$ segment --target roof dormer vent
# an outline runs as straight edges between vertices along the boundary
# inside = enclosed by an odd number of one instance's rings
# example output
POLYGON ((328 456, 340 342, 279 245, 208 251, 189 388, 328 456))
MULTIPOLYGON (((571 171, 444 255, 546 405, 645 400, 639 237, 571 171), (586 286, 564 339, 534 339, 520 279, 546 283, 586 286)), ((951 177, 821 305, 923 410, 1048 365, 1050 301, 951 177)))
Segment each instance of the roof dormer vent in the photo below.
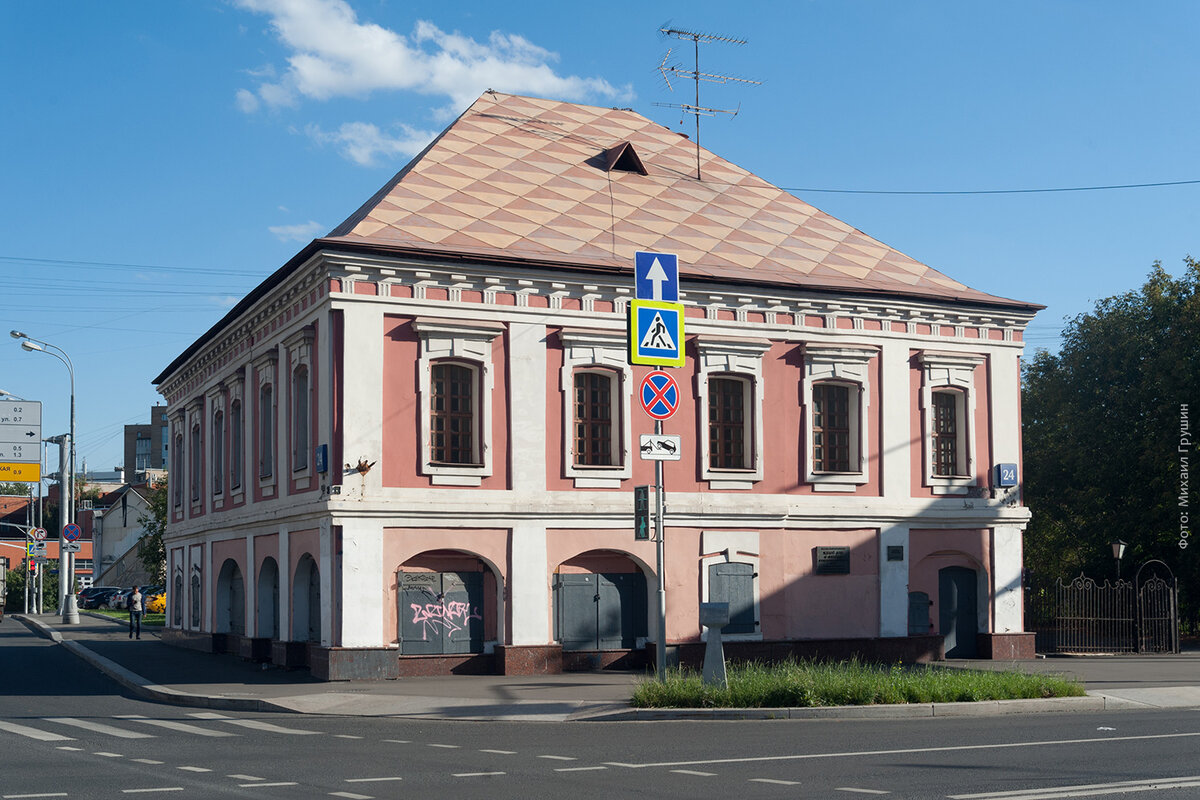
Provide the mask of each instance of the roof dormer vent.
POLYGON ((605 151, 606 163, 605 167, 606 171, 618 170, 637 173, 644 176, 648 173, 630 141, 623 141, 605 151))

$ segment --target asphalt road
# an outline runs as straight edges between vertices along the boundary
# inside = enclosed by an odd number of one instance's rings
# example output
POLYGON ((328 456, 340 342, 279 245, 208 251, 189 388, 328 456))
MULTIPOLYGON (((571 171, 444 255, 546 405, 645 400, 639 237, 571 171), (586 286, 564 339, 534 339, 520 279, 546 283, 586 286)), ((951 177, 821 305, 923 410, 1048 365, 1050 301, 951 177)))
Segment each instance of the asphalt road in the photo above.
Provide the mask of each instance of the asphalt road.
POLYGON ((477 723, 285 714, 220 713, 150 703, 122 695, 120 688, 59 647, 7 619, 0 628, 0 799, 11 800, 39 797, 84 798, 377 798, 422 797, 492 798, 635 797, 840 798, 886 794, 896 797, 989 800, 1136 795, 1200 798, 1200 713, 1195 711, 1113 712, 962 719, 607 723, 477 723))

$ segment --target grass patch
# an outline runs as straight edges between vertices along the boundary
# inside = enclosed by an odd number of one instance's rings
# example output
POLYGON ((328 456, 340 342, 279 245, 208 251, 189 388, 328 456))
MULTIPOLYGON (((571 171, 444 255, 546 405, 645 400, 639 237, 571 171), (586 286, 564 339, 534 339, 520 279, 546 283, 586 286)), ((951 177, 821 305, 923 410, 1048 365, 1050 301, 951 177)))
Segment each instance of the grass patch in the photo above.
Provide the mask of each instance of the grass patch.
MULTIPOLYGON (((128 611, 108 609, 89 609, 87 613, 97 614, 108 618, 127 623, 129 619, 128 611)), ((154 626, 165 626, 165 613, 144 613, 142 621, 143 626, 153 627, 154 626)))
POLYGON ((875 665, 856 661, 836 662, 791 661, 777 664, 731 664, 727 669, 728 689, 704 686, 699 671, 669 668, 664 681, 648 678, 634 689, 631 705, 641 708, 771 708, 975 701, 1080 696, 1086 694, 1081 684, 1058 675, 984 671, 935 666, 875 665))

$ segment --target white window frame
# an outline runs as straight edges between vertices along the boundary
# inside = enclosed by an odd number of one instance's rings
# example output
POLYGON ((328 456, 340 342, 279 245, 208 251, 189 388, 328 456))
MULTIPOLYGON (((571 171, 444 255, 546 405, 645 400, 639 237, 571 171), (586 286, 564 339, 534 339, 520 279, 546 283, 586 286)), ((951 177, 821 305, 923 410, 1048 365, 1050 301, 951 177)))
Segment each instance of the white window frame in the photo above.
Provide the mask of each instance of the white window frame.
POLYGON ((976 466, 976 450, 977 432, 974 424, 976 408, 975 368, 986 363, 986 357, 980 354, 939 351, 921 351, 918 356, 922 374, 922 384, 919 402, 923 426, 922 437, 923 482, 937 495, 965 495, 979 484, 976 466), (933 445, 934 412, 932 394, 939 389, 956 390, 957 429, 959 433, 959 469, 965 468, 965 474, 957 476, 939 476, 934 474, 935 456, 933 445))
POLYGON ((314 394, 313 383, 312 355, 314 336, 314 329, 310 324, 285 340, 284 344, 288 357, 289 376, 288 385, 288 406, 290 419, 289 434, 289 473, 293 480, 304 480, 312 475, 314 458, 313 451, 312 403, 314 394), (296 375, 303 369, 306 377, 305 413, 302 420, 298 418, 299 399, 296 395, 296 375), (302 454, 299 446, 302 433, 304 441, 302 454))
POLYGON ((420 339, 418 392, 421 440, 421 474, 429 476, 433 485, 480 486, 483 478, 493 475, 493 464, 491 440, 494 370, 492 355, 493 340, 505 331, 504 324, 482 321, 461 321, 418 317, 412 324, 420 339), (468 465, 433 464, 431 454, 432 364, 438 361, 453 361, 476 370, 476 385, 479 395, 473 406, 477 433, 474 446, 479 448, 478 464, 468 465))
POLYGON ((559 334, 563 349, 563 365, 560 371, 560 385, 563 413, 563 459, 565 476, 573 480, 575 488, 620 488, 621 482, 632 477, 631 413, 633 372, 627 360, 628 338, 623 331, 565 328, 559 334), (612 397, 614 415, 612 452, 619 462, 610 466, 577 465, 575 460, 574 413, 574 377, 577 372, 606 372, 614 377, 612 397))
POLYGON ((763 479, 764 426, 762 422, 763 357, 771 345, 768 340, 723 338, 702 335, 696 341, 697 355, 696 392, 698 398, 697 419, 697 445, 701 452, 701 480, 709 481, 709 489, 751 489, 755 483, 763 479), (750 467, 737 469, 714 467, 710 464, 709 441, 709 377, 729 377, 743 379, 747 395, 744 406, 746 413, 745 445, 750 467))
POLYGON ((805 479, 817 492, 852 492, 869 481, 869 443, 870 361, 880 354, 875 348, 809 343, 804 346, 804 373, 802 393, 803 412, 806 436, 805 479), (819 472, 814 469, 813 446, 814 438, 813 387, 819 383, 831 383, 851 387, 850 407, 851 472, 819 472), (857 452, 857 470, 853 461, 857 452))
MULTIPOLYGON (((705 602, 712 602, 710 592, 709 567, 715 564, 728 563, 747 563, 753 566, 753 602, 755 631, 746 633, 722 634, 722 641, 762 641, 762 633, 760 599, 760 548, 758 531, 704 530, 701 534, 701 554, 700 565, 701 595, 705 602)), ((706 641, 708 629, 702 627, 701 638, 706 641)))

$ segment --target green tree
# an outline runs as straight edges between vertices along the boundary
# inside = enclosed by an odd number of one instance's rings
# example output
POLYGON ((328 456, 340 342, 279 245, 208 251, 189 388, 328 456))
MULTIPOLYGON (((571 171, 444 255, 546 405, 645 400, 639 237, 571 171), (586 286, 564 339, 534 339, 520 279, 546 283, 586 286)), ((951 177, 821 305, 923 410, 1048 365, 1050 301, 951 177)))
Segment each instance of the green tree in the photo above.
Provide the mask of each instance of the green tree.
POLYGON ((147 494, 148 512, 139 516, 139 521, 145 532, 139 539, 139 559, 147 572, 158 585, 165 585, 166 575, 166 563, 164 537, 167 521, 168 504, 167 483, 160 480, 152 486, 147 494))
POLYGON ((1023 418, 1026 500, 1033 514, 1026 538, 1025 563, 1041 587, 1083 573, 1099 579, 1115 575, 1110 543, 1119 538, 1128 543, 1121 573, 1128 579, 1143 562, 1157 558, 1167 563, 1180 581, 1180 615, 1194 631, 1200 619, 1200 551, 1181 546, 1181 487, 1191 453, 1180 453, 1181 414, 1193 414, 1200 394, 1200 371, 1193 355, 1200 338, 1200 263, 1188 257, 1183 277, 1175 279, 1156 262, 1142 288, 1097 302, 1092 312, 1080 315, 1066 323, 1060 353, 1037 352, 1025 366, 1023 378, 1023 418))

